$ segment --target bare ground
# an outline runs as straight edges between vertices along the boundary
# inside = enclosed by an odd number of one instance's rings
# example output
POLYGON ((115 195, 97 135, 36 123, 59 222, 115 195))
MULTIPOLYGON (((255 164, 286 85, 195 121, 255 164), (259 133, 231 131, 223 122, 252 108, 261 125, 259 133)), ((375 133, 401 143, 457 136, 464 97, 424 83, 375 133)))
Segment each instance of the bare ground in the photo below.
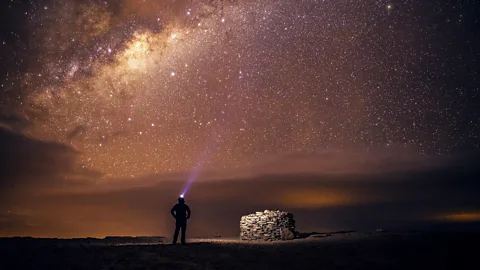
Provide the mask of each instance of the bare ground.
POLYGON ((312 235, 307 238, 281 242, 246 242, 233 239, 190 239, 188 245, 171 246, 168 239, 156 238, 139 241, 131 241, 119 239, 104 240, 92 239, 63 239, 6 238, 0 239, 0 253, 3 269, 226 269, 230 270, 239 269, 480 269, 478 254, 479 233, 375 233, 371 234, 357 233, 348 234, 320 235, 312 235))

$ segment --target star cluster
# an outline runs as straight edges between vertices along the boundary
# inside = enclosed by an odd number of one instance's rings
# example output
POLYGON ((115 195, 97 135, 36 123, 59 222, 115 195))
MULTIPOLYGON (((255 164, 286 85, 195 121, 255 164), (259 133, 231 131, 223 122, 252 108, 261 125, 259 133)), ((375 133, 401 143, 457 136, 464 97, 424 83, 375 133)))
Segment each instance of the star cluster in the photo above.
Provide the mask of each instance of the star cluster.
POLYGON ((169 1, 138 0, 110 1, 39 1, 35 4, 12 0, 8 8, 22 11, 23 26, 1 40, 2 60, 9 62, 1 87, 3 114, 14 115, 29 122, 20 131, 35 138, 65 143, 80 151, 82 166, 100 171, 109 177, 122 177, 191 169, 201 163, 208 168, 225 168, 241 166, 262 157, 295 152, 313 152, 328 149, 350 149, 360 147, 407 147, 426 155, 448 154, 467 148, 478 147, 480 127, 475 102, 479 101, 476 65, 480 45, 474 34, 465 30, 478 25, 478 20, 466 11, 472 8, 458 4, 422 4, 417 1, 269 1, 203 1, 199 0, 169 1))

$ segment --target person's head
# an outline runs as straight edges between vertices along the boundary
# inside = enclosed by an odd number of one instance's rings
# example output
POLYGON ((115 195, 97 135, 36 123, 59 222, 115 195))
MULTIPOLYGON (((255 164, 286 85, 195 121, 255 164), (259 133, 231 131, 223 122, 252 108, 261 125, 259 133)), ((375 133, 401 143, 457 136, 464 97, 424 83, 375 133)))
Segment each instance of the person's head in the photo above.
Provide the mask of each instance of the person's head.
POLYGON ((179 197, 178 200, 178 201, 180 204, 184 204, 185 202, 184 198, 183 197, 179 197))

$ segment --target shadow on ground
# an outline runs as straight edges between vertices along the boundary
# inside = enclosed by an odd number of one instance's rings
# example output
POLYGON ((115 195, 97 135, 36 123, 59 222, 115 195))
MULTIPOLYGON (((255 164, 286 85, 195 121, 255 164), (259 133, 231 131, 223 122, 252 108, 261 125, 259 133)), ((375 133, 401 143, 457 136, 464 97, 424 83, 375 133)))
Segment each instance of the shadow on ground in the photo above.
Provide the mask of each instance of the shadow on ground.
POLYGON ((337 235, 341 234, 350 235, 354 233, 356 233, 356 231, 338 231, 334 232, 309 232, 305 233, 297 232, 295 238, 300 239, 305 239, 311 237, 321 238, 324 237, 329 237, 333 235, 337 235))

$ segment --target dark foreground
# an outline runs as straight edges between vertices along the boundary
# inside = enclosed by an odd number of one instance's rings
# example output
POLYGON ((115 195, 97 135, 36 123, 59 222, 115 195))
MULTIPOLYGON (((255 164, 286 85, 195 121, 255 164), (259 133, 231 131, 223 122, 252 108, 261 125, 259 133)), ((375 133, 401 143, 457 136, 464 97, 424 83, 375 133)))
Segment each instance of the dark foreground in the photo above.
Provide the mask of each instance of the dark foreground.
POLYGON ((352 234, 320 235, 279 243, 252 243, 235 240, 209 239, 191 239, 187 246, 172 246, 167 244, 169 240, 159 238, 139 241, 79 239, 67 240, 16 238, 0 239, 0 254, 2 269, 229 269, 374 269, 480 269, 480 261, 478 257, 478 244, 480 240, 480 233, 378 233, 370 234, 350 233, 352 234))

